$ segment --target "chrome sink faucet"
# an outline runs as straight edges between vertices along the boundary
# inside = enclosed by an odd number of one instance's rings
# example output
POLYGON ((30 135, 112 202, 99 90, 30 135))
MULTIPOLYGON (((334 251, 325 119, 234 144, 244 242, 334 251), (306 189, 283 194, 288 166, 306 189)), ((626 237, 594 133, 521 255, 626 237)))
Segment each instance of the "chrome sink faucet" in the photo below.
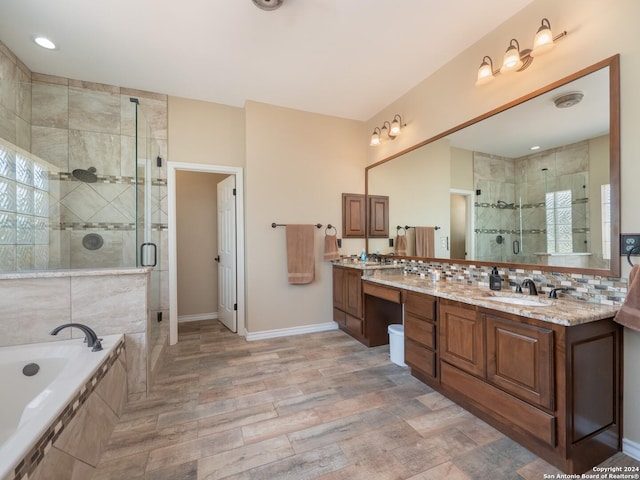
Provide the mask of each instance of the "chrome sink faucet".
POLYGON ((102 350, 101 339, 99 339, 94 331, 89 327, 85 325, 77 323, 67 323, 59 326, 53 329, 49 334, 52 335, 56 335, 62 330, 66 328, 77 328, 83 331, 88 347, 92 348, 93 352, 102 350))
POLYGON ((537 289, 535 284, 533 280, 529 278, 527 278, 523 280, 521 284, 516 286, 516 293, 523 293, 522 288, 529 288, 529 295, 538 295, 537 289))

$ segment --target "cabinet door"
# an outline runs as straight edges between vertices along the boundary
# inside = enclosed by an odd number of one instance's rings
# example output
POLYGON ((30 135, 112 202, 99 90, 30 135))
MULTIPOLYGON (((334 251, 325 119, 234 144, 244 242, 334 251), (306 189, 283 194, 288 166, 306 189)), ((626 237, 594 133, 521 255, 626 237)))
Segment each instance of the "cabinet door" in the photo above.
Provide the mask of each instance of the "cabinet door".
POLYGON ((494 316, 486 316, 487 342, 487 378, 490 382, 504 390, 528 402, 550 409, 554 409, 554 363, 553 359, 554 343, 553 331, 545 328, 530 325, 494 316))
POLYGON ((369 209, 368 214, 368 236, 371 237, 385 238, 389 236, 389 196, 384 196, 370 195, 368 205, 369 209))
POLYGON ((356 269, 345 269, 344 278, 344 310, 353 316, 358 318, 362 318, 362 296, 361 271, 356 269))
POLYGON ((366 211, 365 196, 362 194, 354 194, 342 193, 343 223, 343 238, 365 238, 365 229, 366 211))
POLYGON ((345 274, 346 270, 343 268, 334 266, 332 275, 333 277, 333 304, 334 308, 345 311, 345 274))
POLYGON ((439 349, 440 359, 467 372, 483 378, 485 374, 484 349, 484 333, 482 316, 473 310, 452 305, 440 303, 438 319, 439 325, 439 349))

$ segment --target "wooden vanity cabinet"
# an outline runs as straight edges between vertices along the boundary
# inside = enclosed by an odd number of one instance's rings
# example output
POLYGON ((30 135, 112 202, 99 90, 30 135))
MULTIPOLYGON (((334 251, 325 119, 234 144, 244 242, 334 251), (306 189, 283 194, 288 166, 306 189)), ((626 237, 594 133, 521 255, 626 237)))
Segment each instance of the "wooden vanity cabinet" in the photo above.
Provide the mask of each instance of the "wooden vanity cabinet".
POLYGON ((485 374, 485 340, 482 316, 472 308, 442 301, 439 308, 440 328, 439 332, 440 349, 439 353, 441 359, 464 371, 483 378, 485 374))
POLYGON ((363 306, 362 293, 361 270, 333 265, 333 318, 340 328, 346 331, 361 340, 363 335, 363 306))
POLYGON ((404 305, 405 363, 411 367, 412 374, 424 382, 431 385, 438 378, 437 369, 438 364, 436 351, 437 339, 437 299, 432 296, 409 291, 405 293, 404 305))
POLYGON ((621 397, 622 328, 610 318, 569 327, 439 298, 438 325, 439 382, 436 389, 555 466, 567 473, 583 473, 621 450, 621 397))

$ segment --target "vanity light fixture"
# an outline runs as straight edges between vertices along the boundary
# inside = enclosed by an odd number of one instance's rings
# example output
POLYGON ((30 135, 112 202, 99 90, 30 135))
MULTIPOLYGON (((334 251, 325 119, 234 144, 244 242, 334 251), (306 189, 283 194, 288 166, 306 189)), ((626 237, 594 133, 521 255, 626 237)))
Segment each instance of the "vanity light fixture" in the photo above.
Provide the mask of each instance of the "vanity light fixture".
POLYGON ((519 42, 515 38, 511 39, 508 47, 504 55, 502 65, 499 70, 494 70, 492 59, 488 56, 484 56, 478 71, 476 86, 487 84, 499 73, 519 72, 524 70, 530 65, 534 58, 550 51, 555 45, 555 41, 567 35, 566 30, 554 37, 552 33, 549 19, 543 18, 540 26, 535 36, 532 49, 525 49, 521 50, 519 42))
POLYGON ((521 58, 520 47, 518 41, 512 38, 504 55, 502 67, 500 69, 500 73, 505 73, 515 71, 526 68, 522 59, 521 58))
POLYGON ((377 146, 385 139, 394 140, 401 132, 402 128, 407 125, 402 122, 402 118, 399 114, 395 114, 390 124, 390 121, 384 121, 382 127, 375 127, 370 140, 370 146, 377 146))
POLYGON ((47 38, 43 36, 34 36, 33 39, 34 42, 41 47, 50 50, 54 50, 57 48, 54 42, 47 38))
POLYGON ((371 137, 370 144, 370 146, 376 146, 380 144, 380 134, 381 132, 379 127, 375 127, 371 137))

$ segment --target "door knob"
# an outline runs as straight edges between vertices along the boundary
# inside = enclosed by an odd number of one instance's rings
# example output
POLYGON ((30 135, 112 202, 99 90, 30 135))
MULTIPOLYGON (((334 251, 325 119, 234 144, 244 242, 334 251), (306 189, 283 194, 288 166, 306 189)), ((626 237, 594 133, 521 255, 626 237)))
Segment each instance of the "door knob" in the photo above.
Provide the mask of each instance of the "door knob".
POLYGON ((220 262, 220 257, 219 255, 214 258, 214 259, 216 262, 220 262))

